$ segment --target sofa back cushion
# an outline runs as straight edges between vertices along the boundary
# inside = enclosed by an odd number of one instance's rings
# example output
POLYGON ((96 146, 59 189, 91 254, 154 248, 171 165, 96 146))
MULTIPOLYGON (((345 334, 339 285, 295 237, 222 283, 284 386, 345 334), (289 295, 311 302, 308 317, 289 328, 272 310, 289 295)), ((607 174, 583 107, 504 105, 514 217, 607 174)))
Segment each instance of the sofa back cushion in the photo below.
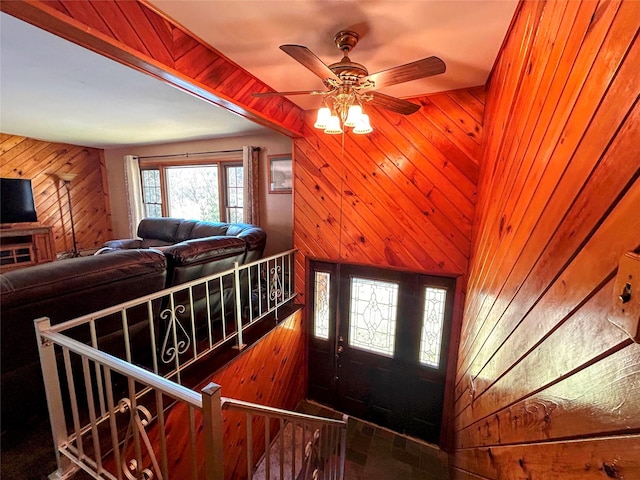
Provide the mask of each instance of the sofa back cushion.
POLYGON ((217 236, 223 236, 228 235, 229 223, 211 222, 200 221, 195 224, 191 232, 191 239, 210 237, 217 236))
POLYGON ((159 240, 168 244, 175 243, 180 240, 177 237, 178 229, 184 221, 183 219, 171 218, 145 218, 138 224, 138 236, 144 240, 159 240))
POLYGON ((183 220, 179 226, 175 235, 174 243, 181 242, 193 238, 193 230, 195 226, 200 222, 196 220, 183 220))

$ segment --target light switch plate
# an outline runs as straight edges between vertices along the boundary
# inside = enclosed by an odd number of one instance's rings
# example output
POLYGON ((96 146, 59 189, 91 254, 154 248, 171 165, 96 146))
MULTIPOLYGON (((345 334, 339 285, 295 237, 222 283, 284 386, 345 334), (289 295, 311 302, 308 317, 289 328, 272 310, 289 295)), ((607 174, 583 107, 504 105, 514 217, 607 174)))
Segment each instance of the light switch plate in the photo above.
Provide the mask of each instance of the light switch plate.
POLYGON ((609 321, 625 331, 636 343, 640 343, 640 255, 632 252, 626 252, 620 259, 618 271, 614 284, 613 299, 613 306, 609 317, 609 321), (630 294, 629 300, 624 303, 622 297, 628 296, 624 294, 630 294))

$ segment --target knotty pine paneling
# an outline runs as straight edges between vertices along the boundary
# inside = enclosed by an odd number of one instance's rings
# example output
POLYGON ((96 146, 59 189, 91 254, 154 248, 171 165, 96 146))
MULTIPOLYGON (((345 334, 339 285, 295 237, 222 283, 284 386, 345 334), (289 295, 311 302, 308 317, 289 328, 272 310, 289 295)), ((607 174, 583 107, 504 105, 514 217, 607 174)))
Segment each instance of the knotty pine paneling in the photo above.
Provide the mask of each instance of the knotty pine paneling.
POLYGON ((360 136, 349 132, 342 136, 330 136, 312 127, 313 119, 309 113, 304 138, 294 139, 294 244, 301 252, 299 266, 304 269, 304 257, 371 265, 457 276, 466 274, 470 246, 478 173, 478 158, 482 128, 482 97, 480 88, 449 92, 412 99, 423 106, 419 112, 409 116, 403 116, 367 106, 374 130, 372 134, 360 136))
POLYGON ((330 136, 314 128, 312 114, 308 114, 305 137, 294 140, 294 247, 299 249, 296 267, 296 291, 305 292, 305 268, 307 258, 379 266, 458 277, 448 364, 447 382, 440 444, 446 448, 452 444, 450 433, 453 389, 459 330, 465 296, 465 277, 468 265, 476 198, 484 109, 484 88, 479 87, 414 98, 423 107, 414 115, 404 116, 371 107, 366 108, 374 129, 372 134, 361 136, 349 132, 342 136, 330 136))
POLYGON ((479 193, 456 378, 454 478, 572 478, 640 478, 637 436, 620 435, 640 432, 640 417, 636 400, 640 349, 607 320, 614 300, 613 283, 620 256, 626 251, 639 250, 640 161, 637 155, 640 127, 639 86, 637 76, 640 48, 637 36, 640 23, 640 3, 632 1, 592 2, 522 1, 487 84, 481 158, 479 193))
POLYGON ((303 111, 296 105, 284 97, 274 99, 253 97, 251 93, 272 91, 267 85, 145 3, 136 1, 103 0, 92 2, 79 2, 75 0, 47 0, 36 2, 17 0, 0 3, 0 10, 89 49, 156 77, 207 101, 287 135, 300 135, 303 122, 303 111))
POLYGON ((105 186, 106 174, 102 150, 66 144, 46 142, 16 135, 0 134, 0 176, 8 178, 31 178, 39 224, 52 226, 56 251, 60 253, 73 251, 71 227, 66 190, 63 183, 56 177, 56 173, 68 172, 78 174, 71 184, 71 197, 77 245, 78 250, 100 248, 105 241, 112 239, 112 231, 108 195, 105 186))

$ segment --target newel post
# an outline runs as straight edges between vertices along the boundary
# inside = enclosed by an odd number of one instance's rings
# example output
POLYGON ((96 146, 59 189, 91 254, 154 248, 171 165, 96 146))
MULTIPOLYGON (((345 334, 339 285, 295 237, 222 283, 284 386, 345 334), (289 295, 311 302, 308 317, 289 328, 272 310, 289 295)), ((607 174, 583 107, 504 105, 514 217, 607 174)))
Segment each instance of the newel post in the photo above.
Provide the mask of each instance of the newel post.
POLYGON ((208 480, 224 480, 223 447, 223 424, 221 404, 221 386, 212 382, 202 389, 202 396, 204 431, 205 447, 205 478, 208 480))
POLYGON ((42 336, 43 331, 51 330, 50 319, 46 317, 34 320, 41 368, 44 384, 48 411, 54 444, 55 455, 57 464, 57 471, 51 474, 49 478, 66 478, 71 473, 78 469, 67 457, 60 455, 58 446, 67 442, 67 433, 60 384, 57 367, 55 352, 53 343, 42 336))

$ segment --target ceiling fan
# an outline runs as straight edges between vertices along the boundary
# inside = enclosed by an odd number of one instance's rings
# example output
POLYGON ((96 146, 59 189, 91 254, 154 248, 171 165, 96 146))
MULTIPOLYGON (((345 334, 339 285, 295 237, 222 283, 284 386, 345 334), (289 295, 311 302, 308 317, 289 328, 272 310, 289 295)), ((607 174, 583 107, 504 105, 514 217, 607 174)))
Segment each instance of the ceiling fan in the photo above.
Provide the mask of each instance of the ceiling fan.
POLYGON ((325 107, 330 106, 341 118, 344 125, 349 126, 348 115, 349 107, 356 105, 361 107, 364 102, 404 115, 409 115, 419 110, 420 105, 374 91, 384 87, 440 74, 445 72, 447 66, 440 58, 433 56, 371 74, 362 64, 352 62, 347 54, 358 44, 359 35, 352 31, 339 31, 334 38, 334 42, 343 55, 342 61, 327 66, 305 46, 288 44, 279 46, 282 50, 322 79, 327 90, 318 90, 252 93, 257 97, 301 95, 318 95, 324 97, 325 107))

